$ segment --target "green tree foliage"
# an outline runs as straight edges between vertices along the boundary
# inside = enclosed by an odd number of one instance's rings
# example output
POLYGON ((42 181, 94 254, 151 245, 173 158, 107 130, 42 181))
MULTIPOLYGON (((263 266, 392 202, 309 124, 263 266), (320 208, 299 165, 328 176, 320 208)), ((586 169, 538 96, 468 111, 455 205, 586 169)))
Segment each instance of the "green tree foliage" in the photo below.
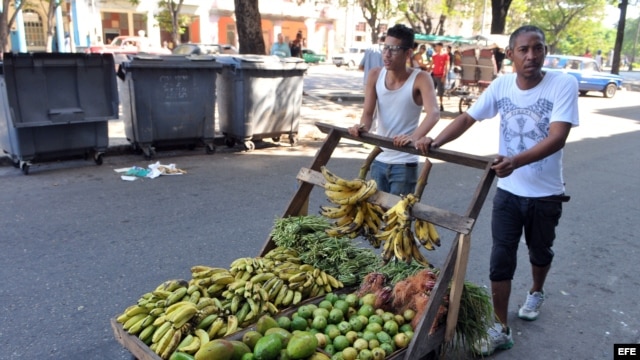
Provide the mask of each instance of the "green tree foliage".
POLYGON ((467 18, 473 18, 477 17, 483 5, 482 0, 402 0, 398 1, 397 10, 415 31, 422 34, 447 35, 447 21, 452 17, 457 16, 467 18))
MULTIPOLYGON (((154 17, 158 23, 160 28, 161 29, 170 33, 172 38, 172 42, 176 45, 180 44, 180 34, 184 34, 186 27, 190 25, 191 20, 188 16, 180 15, 180 13, 184 0, 158 0, 157 5, 161 11, 154 17)), ((140 0, 129 0, 131 4, 136 5, 140 4, 140 0)))
MULTIPOLYGON (((359 0, 359 3, 362 14, 370 29, 372 41, 376 43, 380 34, 380 26, 382 22, 385 22, 397 15, 397 11, 396 2, 389 0, 359 0)), ((349 0, 339 0, 339 5, 342 7, 353 6, 357 1, 349 0)))

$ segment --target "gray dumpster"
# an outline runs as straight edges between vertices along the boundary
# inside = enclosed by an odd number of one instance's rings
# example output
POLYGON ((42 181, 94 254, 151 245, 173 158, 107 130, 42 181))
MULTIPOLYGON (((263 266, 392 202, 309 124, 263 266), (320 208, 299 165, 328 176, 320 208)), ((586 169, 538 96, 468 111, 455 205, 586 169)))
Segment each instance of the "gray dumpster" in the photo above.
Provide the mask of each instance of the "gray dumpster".
POLYGON ((199 144, 204 144, 206 153, 211 154, 215 152, 214 138, 215 134, 215 98, 216 76, 220 66, 212 56, 143 56, 139 55, 122 64, 124 82, 122 109, 126 137, 135 149, 141 149, 147 159, 155 155, 155 146, 186 145, 192 148, 199 144))
POLYGON ((98 165, 102 164, 102 155, 108 147, 108 120, 118 118, 118 97, 114 59, 111 54, 47 53, 5 53, 0 80, 0 145, 5 153, 9 154, 15 166, 20 168, 27 175, 32 161, 93 154, 93 158, 98 165))
POLYGON ((222 64, 222 70, 217 80, 218 98, 218 111, 220 130, 224 135, 226 146, 233 147, 238 140, 242 142, 246 150, 252 150, 256 147, 253 141, 269 138, 278 141, 281 135, 287 134, 292 145, 296 144, 303 88, 303 76, 308 67, 301 58, 282 58, 275 56, 253 55, 217 55, 217 61, 222 64))

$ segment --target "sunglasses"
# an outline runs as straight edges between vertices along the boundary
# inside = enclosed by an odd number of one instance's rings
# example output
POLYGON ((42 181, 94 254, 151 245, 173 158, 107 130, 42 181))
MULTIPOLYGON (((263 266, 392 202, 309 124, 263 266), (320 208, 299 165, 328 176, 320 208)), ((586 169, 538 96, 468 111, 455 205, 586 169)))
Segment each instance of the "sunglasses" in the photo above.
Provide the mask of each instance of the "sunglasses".
POLYGON ((408 47, 401 46, 397 45, 384 45, 382 46, 381 47, 381 52, 384 53, 388 51, 393 55, 396 55, 408 49, 408 47))

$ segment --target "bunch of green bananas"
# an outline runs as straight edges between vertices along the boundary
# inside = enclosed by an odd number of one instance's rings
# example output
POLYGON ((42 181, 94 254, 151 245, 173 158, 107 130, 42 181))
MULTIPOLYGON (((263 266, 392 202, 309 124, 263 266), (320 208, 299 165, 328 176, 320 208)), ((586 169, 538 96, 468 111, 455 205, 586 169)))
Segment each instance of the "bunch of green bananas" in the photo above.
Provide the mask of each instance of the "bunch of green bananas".
POLYGON ((387 210, 382 217, 385 225, 376 236, 380 241, 384 242, 382 256, 385 263, 389 261, 394 257, 398 260, 408 263, 414 260, 424 266, 428 266, 429 262, 420 251, 419 243, 411 229, 412 220, 410 215, 410 211, 413 205, 417 202, 417 198, 412 194, 401 196, 401 200, 395 205, 387 210))
POLYGON ((381 217, 384 211, 377 205, 365 201, 371 196, 377 192, 377 185, 375 180, 371 179, 367 181, 361 179, 347 180, 336 175, 323 166, 321 172, 325 179, 325 193, 331 203, 337 205, 336 207, 328 206, 321 206, 320 214, 328 218, 336 220, 333 227, 326 230, 327 234, 334 237, 345 236, 353 238, 359 235, 363 235, 369 239, 375 247, 380 247, 374 240, 373 235, 377 233, 382 222, 381 217))

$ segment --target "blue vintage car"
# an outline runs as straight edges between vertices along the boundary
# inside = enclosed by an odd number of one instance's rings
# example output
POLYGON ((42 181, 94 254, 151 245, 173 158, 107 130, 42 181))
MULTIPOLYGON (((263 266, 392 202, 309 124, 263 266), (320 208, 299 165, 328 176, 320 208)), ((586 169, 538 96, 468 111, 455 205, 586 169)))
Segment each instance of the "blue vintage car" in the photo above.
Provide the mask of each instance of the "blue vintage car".
POLYGON ((547 55, 543 67, 543 71, 561 71, 570 74, 576 78, 578 82, 580 95, 584 95, 589 91, 595 91, 602 92, 604 97, 609 98, 613 97, 618 89, 622 88, 623 79, 621 76, 601 71, 602 70, 594 59, 585 57, 558 55, 547 55))

